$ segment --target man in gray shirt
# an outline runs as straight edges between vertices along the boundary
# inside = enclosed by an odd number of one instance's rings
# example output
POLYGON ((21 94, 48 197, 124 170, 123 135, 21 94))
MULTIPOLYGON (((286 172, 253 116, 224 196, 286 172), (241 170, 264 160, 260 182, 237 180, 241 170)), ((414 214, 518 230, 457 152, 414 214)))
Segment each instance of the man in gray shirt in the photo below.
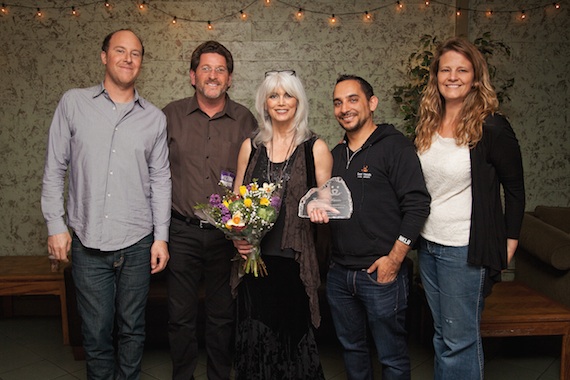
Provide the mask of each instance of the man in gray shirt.
POLYGON ((130 30, 119 30, 108 35, 103 41, 101 59, 105 67, 105 79, 95 87, 70 90, 64 94, 57 108, 50 128, 44 173, 41 204, 48 229, 48 253, 53 260, 67 261, 68 250, 72 250, 72 272, 77 291, 78 310, 83 321, 82 330, 89 379, 124 379, 138 378, 143 351, 145 332, 144 315, 151 274, 163 271, 169 258, 167 243, 171 204, 171 183, 166 136, 166 118, 160 110, 139 96, 135 88, 135 81, 140 72, 144 51, 141 39, 130 30), (67 170, 69 174, 67 217, 64 209, 64 183, 67 170), (119 352, 114 352, 112 335, 116 318, 119 352))

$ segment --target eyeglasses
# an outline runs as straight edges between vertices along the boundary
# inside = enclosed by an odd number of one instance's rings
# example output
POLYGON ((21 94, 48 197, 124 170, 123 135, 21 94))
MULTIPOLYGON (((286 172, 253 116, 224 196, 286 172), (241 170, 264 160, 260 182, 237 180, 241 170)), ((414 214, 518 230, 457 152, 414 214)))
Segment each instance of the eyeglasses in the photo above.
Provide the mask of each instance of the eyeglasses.
POLYGON ((288 74, 292 76, 296 76, 296 72, 293 70, 271 70, 273 71, 269 71, 265 72, 265 77, 282 73, 288 74))
POLYGON ((228 71, 226 67, 221 66, 214 68, 213 68, 209 66, 203 66, 199 68, 200 71, 204 73, 210 73, 212 70, 218 74, 224 74, 228 71))

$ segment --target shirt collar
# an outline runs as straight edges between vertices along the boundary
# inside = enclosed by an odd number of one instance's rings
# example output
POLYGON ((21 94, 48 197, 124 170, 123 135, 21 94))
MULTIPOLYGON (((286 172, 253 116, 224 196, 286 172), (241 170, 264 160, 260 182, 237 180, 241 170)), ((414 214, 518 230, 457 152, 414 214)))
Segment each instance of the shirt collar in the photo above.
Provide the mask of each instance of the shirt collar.
MULTIPOLYGON (((236 120, 235 110, 231 103, 232 103, 228 94, 226 92, 225 97, 225 104, 223 110, 216 114, 212 119, 216 119, 226 115, 232 119, 236 120)), ((190 98, 187 109, 187 115, 200 110, 196 96, 196 94, 190 98)))
MULTIPOLYGON (((104 86, 105 85, 102 81, 99 85, 94 87, 93 99, 94 98, 96 98, 103 94, 110 100, 110 98, 104 86)), ((133 90, 135 91, 133 100, 135 104, 139 104, 141 108, 145 109, 146 107, 146 101, 144 98, 140 97, 138 92, 136 88, 133 90)))

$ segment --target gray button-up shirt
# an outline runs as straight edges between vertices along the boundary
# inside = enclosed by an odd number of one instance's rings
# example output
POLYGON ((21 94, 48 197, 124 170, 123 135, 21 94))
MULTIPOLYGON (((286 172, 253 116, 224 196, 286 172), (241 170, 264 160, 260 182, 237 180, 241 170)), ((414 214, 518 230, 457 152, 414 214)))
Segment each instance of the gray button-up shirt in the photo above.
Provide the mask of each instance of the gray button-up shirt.
POLYGON ((64 94, 58 105, 50 128, 43 182, 41 204, 49 235, 53 235, 67 231, 64 208, 64 185, 66 172, 69 171, 67 210, 67 223, 86 247, 109 251, 126 248, 154 231, 154 239, 168 241, 171 203, 171 183, 166 136, 166 118, 160 110, 135 93, 134 101, 125 105, 114 104, 101 84, 92 88, 70 90, 64 94))

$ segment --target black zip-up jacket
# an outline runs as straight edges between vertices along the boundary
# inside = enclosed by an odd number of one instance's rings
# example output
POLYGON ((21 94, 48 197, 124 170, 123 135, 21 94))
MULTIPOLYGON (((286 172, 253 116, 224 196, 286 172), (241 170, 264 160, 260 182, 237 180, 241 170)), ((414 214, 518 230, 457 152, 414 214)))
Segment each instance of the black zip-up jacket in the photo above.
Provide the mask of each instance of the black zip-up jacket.
POLYGON ((355 270, 366 269, 381 256, 387 255, 400 236, 414 244, 429 213, 430 199, 425 183, 419 160, 411 141, 389 124, 379 124, 360 149, 355 152, 349 150, 346 138, 332 150, 334 161, 332 175, 342 177, 351 191, 354 211, 351 218, 347 220, 331 220, 330 224, 332 233, 332 258, 336 263, 355 270))

